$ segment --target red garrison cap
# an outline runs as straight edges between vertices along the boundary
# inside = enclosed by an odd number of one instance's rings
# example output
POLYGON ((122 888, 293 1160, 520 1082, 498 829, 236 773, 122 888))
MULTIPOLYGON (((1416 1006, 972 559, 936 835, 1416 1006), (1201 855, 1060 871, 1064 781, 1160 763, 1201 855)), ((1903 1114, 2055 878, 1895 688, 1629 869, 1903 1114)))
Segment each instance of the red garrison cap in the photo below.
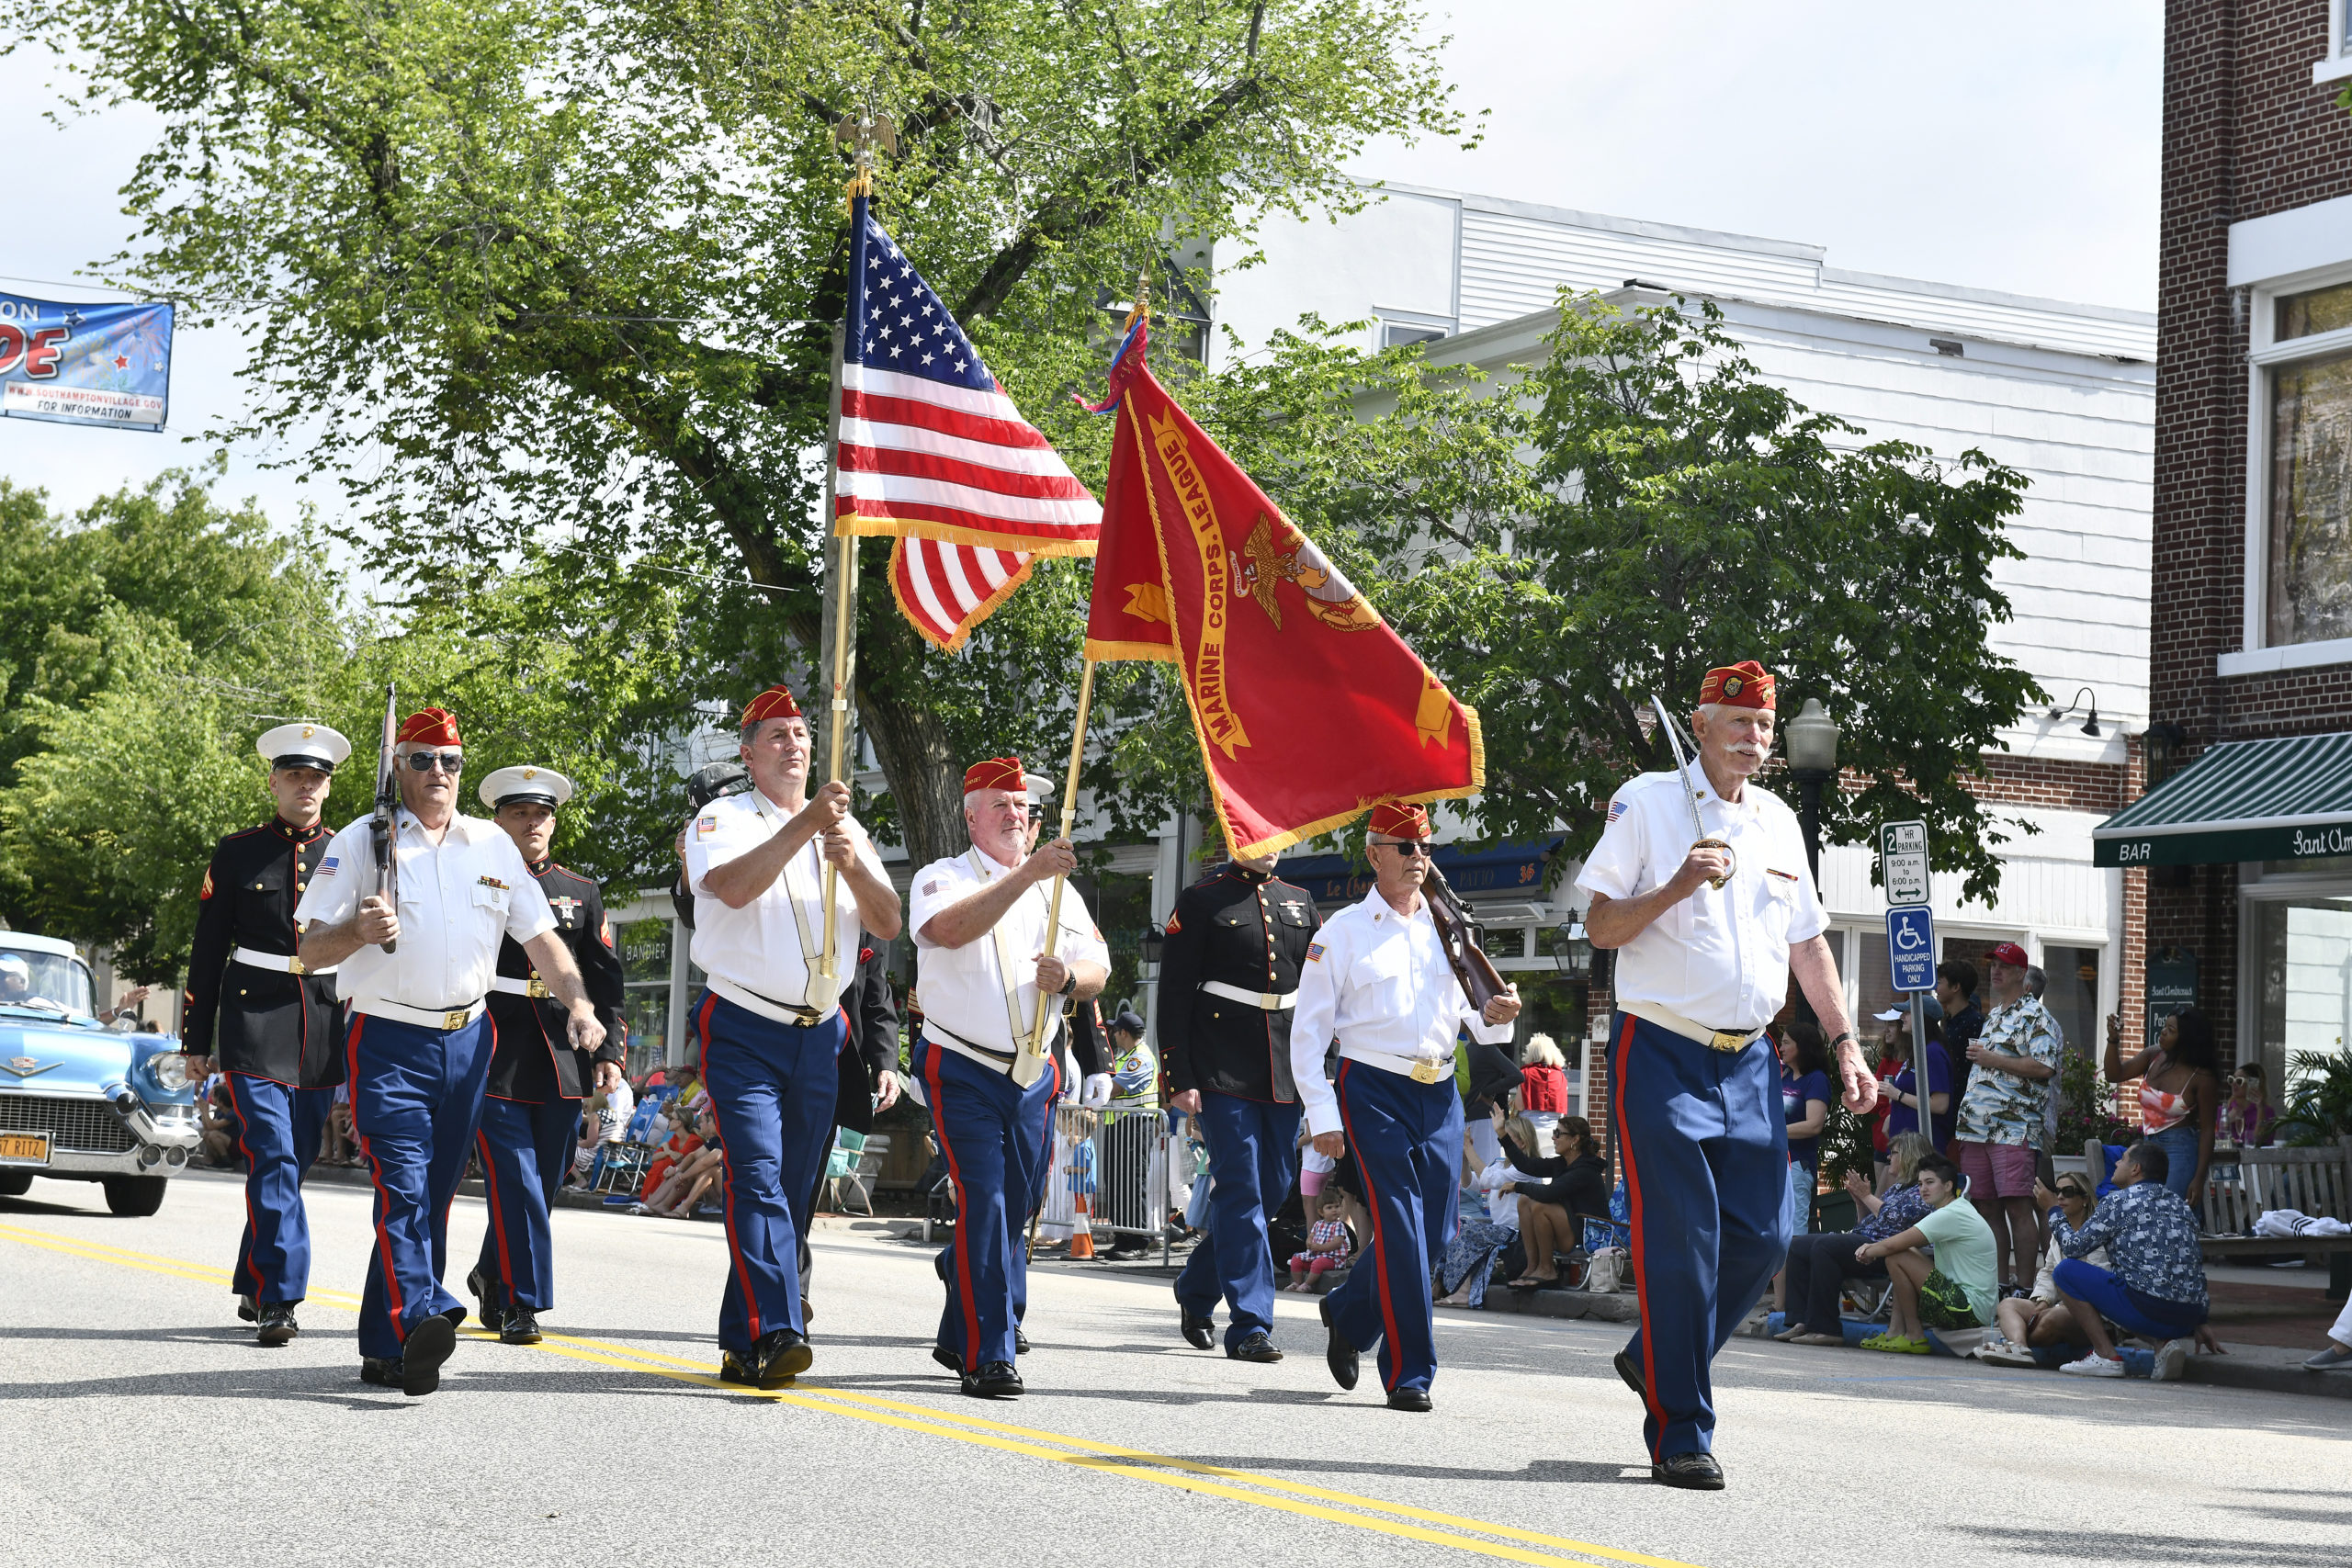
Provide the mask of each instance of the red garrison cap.
POLYGON ((749 727, 772 718, 790 718, 803 716, 789 689, 778 683, 759 694, 744 709, 739 727, 749 727))
POLYGON ((427 707, 409 716, 396 731, 396 743, 420 743, 430 746, 462 747, 458 727, 453 716, 441 707, 427 707))
POLYGON ((1755 660, 1745 660, 1736 664, 1709 671, 1702 681, 1699 699, 1701 706, 1712 704, 1772 712, 1775 707, 1775 679, 1755 660))
POLYGON ((2030 956, 2018 943, 2005 942, 1992 948, 1986 956, 1991 960, 2013 966, 2021 968, 2030 966, 2030 956))
POLYGON ((985 790, 1004 790, 1018 794, 1025 793, 1024 772, 1016 756, 985 760, 969 766, 964 777, 964 794, 985 790))
POLYGON ((1423 806, 1389 801, 1375 806, 1371 814, 1368 829, 1371 833, 1396 839, 1426 840, 1431 831, 1428 812, 1423 806))

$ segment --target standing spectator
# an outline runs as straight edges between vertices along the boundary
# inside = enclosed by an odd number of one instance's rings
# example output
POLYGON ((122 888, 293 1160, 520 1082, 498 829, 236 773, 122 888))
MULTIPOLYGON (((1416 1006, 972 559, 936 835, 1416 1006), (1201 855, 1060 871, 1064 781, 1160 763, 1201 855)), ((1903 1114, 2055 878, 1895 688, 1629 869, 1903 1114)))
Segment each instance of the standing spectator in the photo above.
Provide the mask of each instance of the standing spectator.
POLYGON ((2162 1341, 2152 1373, 2157 1381, 2177 1381, 2191 1338, 2218 1354, 2221 1348, 2205 1326, 2210 1307, 2196 1219, 2186 1202, 2167 1187, 2167 1150, 2160 1144, 2145 1139, 2129 1148, 2116 1168, 2114 1190, 2078 1227, 2062 1213, 2052 1217, 2053 1237, 2066 1256, 2052 1272, 2060 1296, 2091 1349, 2088 1355, 2060 1369, 2075 1375, 2112 1379, 2126 1373, 2107 1325, 2109 1321, 2125 1332, 2162 1341), (2110 1254, 2112 1270, 2090 1264, 2085 1256, 2101 1246, 2110 1254))
MULTIPOLYGON (((1873 1077, 1883 1082, 1892 1077, 1900 1068, 1907 1055, 1907 1045, 1897 1041, 1907 1042, 1907 1033, 1899 1021, 1905 1016, 1898 1006, 1872 1017, 1879 1026, 1874 1055, 1873 1077)), ((1886 1128, 1886 1119, 1893 1107, 1883 1092, 1868 1118, 1871 1130, 1872 1159, 1877 1180, 1874 1188, 1882 1194, 1887 1190, 1892 1142, 1886 1128)))
POLYGON ((1787 1267, 1787 1292, 1792 1306, 1778 1339, 1809 1345, 1843 1345, 1839 1300, 1846 1279, 1888 1277, 1883 1260, 1860 1258, 1862 1247, 1905 1232, 1926 1216, 1928 1207, 1917 1182, 1917 1167, 1933 1152, 1925 1137, 1915 1130, 1900 1134, 1890 1146, 1889 1189, 1883 1197, 1872 1193, 1859 1173, 1849 1173, 1845 1187, 1866 1215, 1852 1232, 1799 1235, 1793 1238, 1787 1267))
MULTIPOLYGON (((1919 1129, 1918 1098, 1914 1072, 1910 1065, 1910 1032, 1906 1026, 1894 1033, 1889 1048, 1897 1068, 1894 1072, 1881 1071, 1881 1101, 1887 1106, 1886 1131, 1890 1140, 1907 1131, 1919 1129)), ((1931 998, 1924 1002, 1929 1010, 1926 1029, 1930 1122, 1929 1135, 1936 1148, 1942 1149, 1951 1142, 1955 1119, 1951 1107, 1950 1058, 1939 1038, 1939 1010, 1931 998)), ((1907 1019, 1907 1005, 1878 1017, 1907 1019)))
POLYGON ((2004 1289, 2021 1289, 2033 1279, 2040 1232, 2031 1192, 2037 1177, 2035 1153, 2043 1136, 2044 1108, 2057 1067, 2060 1035, 2045 1007, 2026 994, 2027 955, 2018 944, 2005 942, 1991 951, 1989 987, 1995 1003, 1965 1053, 1972 1068, 1956 1122, 1954 1143, 1971 1201, 1988 1224, 2004 1258, 2004 1289))
POLYGON ((2222 1107, 2216 1136, 2243 1147, 2267 1146, 2271 1137, 2271 1129, 2280 1115, 2279 1108, 2268 1100, 2266 1068, 2259 1061, 2248 1061, 2234 1068, 2230 1079, 2230 1098, 2222 1107))
MULTIPOLYGON (((1968 1048, 1981 1033, 1985 1016, 1978 998, 1979 976, 1976 967, 1966 960, 1955 959, 1938 964, 1935 995, 1944 1017, 1942 1038, 1955 1073, 1951 1091, 1956 1104, 1964 1102, 1971 1075, 1968 1048)), ((1939 1146, 1951 1149, 1949 1144, 1939 1146)))
MULTIPOLYGON (((1792 1237, 1809 1233, 1812 1201, 1817 1184, 1819 1136, 1826 1127, 1830 1097, 1827 1051, 1818 1026, 1803 1020, 1793 1020, 1783 1029, 1777 1045, 1781 1066, 1780 1085, 1788 1150, 1786 1171, 1788 1229, 1792 1237)), ((1785 1308, 1786 1265, 1774 1276, 1772 1298, 1775 1311, 1785 1308)))
POLYGON ((1997 1298, 1996 1273, 1998 1251, 1993 1230, 1972 1203, 1958 1202, 1960 1169, 1945 1156, 1931 1155, 1921 1160, 1917 1174, 1919 1190, 1929 1210, 1914 1226, 1890 1237, 1864 1245, 1856 1255, 1860 1262, 1884 1260, 1893 1284, 1888 1331, 1863 1342, 1863 1348, 1910 1354, 1929 1354, 1926 1328, 1961 1329, 1984 1326, 1993 1322, 1997 1298), (1921 1247, 1933 1247, 1933 1261, 1920 1255, 1921 1247))
POLYGON ((1567 1111, 1567 1087, 1565 1057, 1550 1035, 1535 1032, 1526 1042, 1521 1070, 1521 1112, 1539 1133, 1547 1134, 1567 1111))
POLYGON ((2138 1077, 2142 1136, 2165 1150, 2167 1187, 2193 1208, 2202 1204, 2220 1108, 2221 1086, 2216 1047, 2211 1023, 2196 1007, 2186 1007, 2164 1021, 2156 1047, 2123 1056, 2120 1017, 2109 1015, 2103 1067, 2109 1080, 2119 1085, 2138 1077))

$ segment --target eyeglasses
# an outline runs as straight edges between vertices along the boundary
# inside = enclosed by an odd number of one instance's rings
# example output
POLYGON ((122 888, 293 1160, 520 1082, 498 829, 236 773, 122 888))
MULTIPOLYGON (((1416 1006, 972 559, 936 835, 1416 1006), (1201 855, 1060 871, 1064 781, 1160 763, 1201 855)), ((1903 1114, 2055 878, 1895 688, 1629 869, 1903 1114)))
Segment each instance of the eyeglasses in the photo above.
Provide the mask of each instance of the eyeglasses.
POLYGON ((407 761, 412 771, 422 773, 433 771, 437 765, 440 771, 452 775, 459 774, 463 764, 462 752, 445 752, 419 751, 410 755, 407 761))
POLYGON ((1378 846, 1390 848, 1405 859, 1421 858, 1429 853, 1427 847, 1419 841, 1414 840, 1395 841, 1387 840, 1373 840, 1378 846))

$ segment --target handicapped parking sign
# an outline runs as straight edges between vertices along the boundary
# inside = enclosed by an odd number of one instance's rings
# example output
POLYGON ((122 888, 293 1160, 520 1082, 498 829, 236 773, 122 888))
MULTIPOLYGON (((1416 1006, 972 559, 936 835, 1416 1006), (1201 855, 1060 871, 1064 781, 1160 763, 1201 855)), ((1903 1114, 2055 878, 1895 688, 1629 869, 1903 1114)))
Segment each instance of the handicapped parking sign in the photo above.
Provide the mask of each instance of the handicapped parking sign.
POLYGON ((1902 993, 1933 990, 1935 984, 1935 941, 1931 911, 1922 907, 1895 907, 1886 910, 1886 926, 1893 989, 1902 993))

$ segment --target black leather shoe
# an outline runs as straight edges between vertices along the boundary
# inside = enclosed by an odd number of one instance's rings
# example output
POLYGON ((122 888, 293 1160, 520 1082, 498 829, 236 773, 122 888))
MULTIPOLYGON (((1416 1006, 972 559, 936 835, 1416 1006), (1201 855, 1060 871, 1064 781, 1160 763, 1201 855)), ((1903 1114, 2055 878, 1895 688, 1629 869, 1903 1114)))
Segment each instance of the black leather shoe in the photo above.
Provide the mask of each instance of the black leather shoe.
POLYGON ((958 1355, 943 1345, 935 1345, 932 1348, 931 1354, 933 1360, 950 1372, 960 1376, 963 1371, 961 1359, 958 1355))
POLYGON ((1665 1485, 1683 1489, 1718 1491, 1724 1488, 1724 1473, 1712 1453, 1686 1452, 1673 1455, 1652 1467, 1653 1479, 1665 1485))
POLYGON ((1399 1388, 1388 1393, 1386 1400, 1387 1407, 1394 1410, 1428 1414, 1433 1407, 1431 1397, 1426 1390, 1409 1388, 1399 1388))
POLYGON ((1214 1322, 1211 1317, 1198 1315, 1180 1307, 1180 1330, 1183 1338, 1196 1349, 1209 1350, 1214 1343, 1214 1322))
POLYGON ((294 1309, 291 1303, 269 1303, 259 1309, 257 1342, 264 1347, 282 1347, 300 1333, 294 1309))
POLYGON ((542 1337, 533 1309, 526 1306, 515 1306, 504 1312, 499 1336, 501 1342, 513 1345, 526 1345, 538 1343, 542 1337))
POLYGON ((800 1299, 804 1325, 813 1321, 813 1308, 808 1298, 804 1296, 800 1299))
POLYGON ((1275 1346, 1267 1333, 1261 1331, 1248 1335, 1237 1345, 1228 1347, 1227 1353, 1230 1359, 1261 1363, 1272 1363, 1281 1361, 1283 1353, 1275 1346))
POLYGON ((1014 1330, 1014 1337, 1016 1355, 1024 1355, 1030 1353, 1032 1348, 1030 1342, 1022 1327, 1016 1324, 1014 1330))
POLYGON ((469 1292, 475 1296, 477 1303, 476 1314, 482 1325, 494 1333, 500 1332, 503 1325, 504 1312, 491 1303, 491 1286, 478 1267, 468 1275, 467 1283, 469 1292))
POLYGON ((967 1396, 979 1398, 1009 1398, 1020 1396, 1024 1391, 1023 1382, 1012 1362, 993 1361, 961 1374, 961 1392, 967 1396))
POLYGON ((402 1363, 397 1359, 363 1358, 360 1372, 362 1382, 376 1386, 399 1387, 402 1381, 402 1363))
POLYGON ((237 1296, 237 1315, 241 1321, 251 1323, 257 1321, 259 1314, 255 1297, 250 1294, 241 1293, 237 1296))
POLYGON ((813 1354, 804 1336, 789 1329, 778 1329, 763 1336, 753 1348, 752 1361, 753 1372, 760 1387, 773 1389, 790 1382, 812 1363, 813 1354))
POLYGON ((1621 1378, 1631 1390, 1646 1404, 1647 1399, 1645 1383, 1641 1369, 1634 1360, 1627 1350, 1622 1349, 1613 1357, 1613 1365, 1621 1378))
POLYGON ((445 1314, 435 1314, 424 1317, 408 1334, 403 1344, 403 1354, 399 1363, 401 1391, 409 1396, 420 1397, 436 1392, 440 1382, 440 1368, 452 1353, 456 1340, 455 1327, 445 1314))
POLYGON ((1333 1323, 1329 1296, 1318 1297, 1318 1313, 1327 1330, 1327 1364, 1336 1382, 1344 1391, 1352 1391, 1358 1383, 1360 1366, 1360 1353, 1333 1323))

